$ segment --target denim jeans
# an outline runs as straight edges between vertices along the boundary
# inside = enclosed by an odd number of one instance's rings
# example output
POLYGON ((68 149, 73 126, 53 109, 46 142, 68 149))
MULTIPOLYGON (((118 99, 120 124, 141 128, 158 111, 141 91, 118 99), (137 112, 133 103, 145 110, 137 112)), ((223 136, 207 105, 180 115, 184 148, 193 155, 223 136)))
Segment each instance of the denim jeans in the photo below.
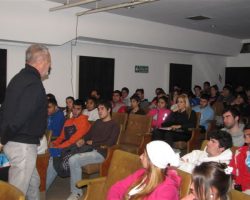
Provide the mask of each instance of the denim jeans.
POLYGON ((82 179, 82 171, 81 167, 86 165, 96 163, 100 163, 104 161, 104 157, 99 153, 95 150, 92 150, 94 151, 82 153, 74 155, 73 156, 69 158, 69 162, 71 177, 70 185, 71 187, 71 192, 73 193, 82 195, 82 191, 83 190, 79 189, 75 186, 76 182, 82 179))
POLYGON ((40 198, 40 193, 39 188, 40 182, 40 178, 36 168, 37 150, 37 145, 35 144, 28 144, 16 142, 8 142, 4 147, 4 151, 10 162, 11 168, 10 166, 9 173, 9 183, 15 186, 22 191, 25 195, 27 200, 39 200, 40 198))
POLYGON ((47 170, 46 183, 46 191, 47 191, 55 179, 57 175, 57 173, 55 169, 54 170, 53 161, 53 157, 50 157, 48 166, 47 170))

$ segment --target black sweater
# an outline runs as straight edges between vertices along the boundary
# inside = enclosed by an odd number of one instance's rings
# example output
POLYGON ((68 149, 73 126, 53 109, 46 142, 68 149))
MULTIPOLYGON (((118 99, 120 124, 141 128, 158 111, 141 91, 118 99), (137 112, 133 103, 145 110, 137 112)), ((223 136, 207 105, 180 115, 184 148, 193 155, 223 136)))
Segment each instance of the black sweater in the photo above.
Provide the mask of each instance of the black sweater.
POLYGON ((7 87, 5 99, 0 111, 0 129, 1 143, 5 144, 9 141, 31 144, 39 144, 39 140, 45 132, 47 121, 47 102, 45 90, 43 86, 39 72, 32 66, 26 65, 27 66, 23 69, 16 75, 12 79, 7 87))
POLYGON ((174 125, 181 125, 181 129, 187 131, 188 128, 195 128, 196 126, 196 114, 192 109, 190 116, 189 118, 186 112, 187 111, 181 112, 172 112, 170 115, 162 124, 163 127, 166 127, 174 125))

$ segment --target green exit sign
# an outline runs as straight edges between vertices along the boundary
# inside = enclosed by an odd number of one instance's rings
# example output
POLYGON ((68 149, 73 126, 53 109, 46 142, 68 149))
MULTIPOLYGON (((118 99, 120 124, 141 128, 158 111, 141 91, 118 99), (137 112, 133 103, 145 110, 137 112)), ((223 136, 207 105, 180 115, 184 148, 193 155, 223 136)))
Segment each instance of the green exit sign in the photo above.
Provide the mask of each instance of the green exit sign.
POLYGON ((147 66, 140 65, 136 65, 135 68, 135 73, 148 73, 149 69, 149 67, 147 66))

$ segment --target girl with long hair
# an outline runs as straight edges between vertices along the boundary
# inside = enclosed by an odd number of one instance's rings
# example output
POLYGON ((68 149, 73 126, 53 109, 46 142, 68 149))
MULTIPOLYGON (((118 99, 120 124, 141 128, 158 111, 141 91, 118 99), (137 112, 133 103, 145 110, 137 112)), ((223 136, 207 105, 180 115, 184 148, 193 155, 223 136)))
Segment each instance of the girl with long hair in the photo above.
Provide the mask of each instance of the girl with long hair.
POLYGON ((185 197, 181 200, 195 200, 193 199, 202 200, 228 200, 228 192, 231 186, 231 176, 232 168, 228 167, 227 165, 223 163, 213 162, 204 162, 194 168, 192 175, 192 183, 190 188, 191 192, 188 196, 185 197))
POLYGON ((194 111, 191 108, 188 97, 186 94, 182 94, 177 97, 177 107, 170 115, 162 124, 162 128, 157 129, 153 131, 153 140, 161 140, 166 141, 171 147, 173 144, 173 142, 178 141, 188 141, 191 137, 191 131, 187 130, 190 128, 195 128, 196 124, 196 115, 194 111))
POLYGON ((180 178, 177 174, 177 172, 169 167, 169 165, 174 166, 178 166, 179 162, 179 157, 168 144, 162 141, 153 141, 146 145, 145 151, 140 157, 142 163, 143 169, 138 169, 135 173, 120 181, 114 184, 110 189, 108 193, 107 200, 158 200, 162 199, 167 200, 178 200, 179 196, 178 192, 180 185, 180 178))

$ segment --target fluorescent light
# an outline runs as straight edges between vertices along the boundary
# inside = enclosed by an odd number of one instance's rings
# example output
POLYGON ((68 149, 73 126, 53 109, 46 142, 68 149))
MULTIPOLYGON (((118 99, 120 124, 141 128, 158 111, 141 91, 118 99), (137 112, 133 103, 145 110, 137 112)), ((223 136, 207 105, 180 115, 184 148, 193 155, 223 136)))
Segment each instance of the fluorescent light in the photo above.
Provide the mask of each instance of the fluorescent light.
POLYGON ((70 3, 55 7, 49 9, 49 11, 54 11, 67 8, 73 7, 81 5, 90 3, 98 1, 96 0, 81 0, 81 1, 74 3, 70 3))
POLYGON ((134 6, 141 4, 150 3, 155 1, 159 1, 157 0, 135 0, 131 2, 126 2, 118 4, 114 4, 110 6, 97 8, 95 9, 91 9, 89 10, 76 13, 77 17, 78 16, 89 14, 100 12, 111 10, 127 7, 134 6))

